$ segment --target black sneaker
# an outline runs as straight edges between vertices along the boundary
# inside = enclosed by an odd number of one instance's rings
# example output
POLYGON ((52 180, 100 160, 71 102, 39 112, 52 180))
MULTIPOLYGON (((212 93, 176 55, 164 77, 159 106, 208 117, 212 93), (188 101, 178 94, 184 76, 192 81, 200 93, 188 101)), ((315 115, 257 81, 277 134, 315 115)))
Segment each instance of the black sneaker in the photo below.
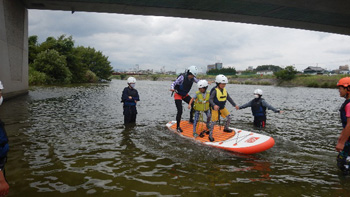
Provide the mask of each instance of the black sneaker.
POLYGON ((205 131, 202 131, 199 135, 199 137, 203 138, 205 135, 205 131))
POLYGON ((183 131, 179 126, 177 129, 177 132, 182 133, 183 131))
POLYGON ((229 133, 230 133, 234 130, 226 128, 222 131, 229 133))
POLYGON ((209 136, 209 138, 210 142, 212 142, 216 140, 211 136, 209 136))

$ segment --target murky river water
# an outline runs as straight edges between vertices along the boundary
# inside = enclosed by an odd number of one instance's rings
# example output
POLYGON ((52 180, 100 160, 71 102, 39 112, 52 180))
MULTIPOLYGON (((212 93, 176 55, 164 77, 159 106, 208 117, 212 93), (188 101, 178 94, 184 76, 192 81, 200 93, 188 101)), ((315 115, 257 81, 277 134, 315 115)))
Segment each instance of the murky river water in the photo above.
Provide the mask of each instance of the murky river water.
MULTIPOLYGON (((170 120, 175 120, 176 108, 168 90, 171 82, 138 81, 137 86, 141 100, 138 105, 137 126, 128 129, 123 126, 122 106, 120 102, 121 92, 126 85, 125 81, 115 80, 108 84, 99 84, 69 87, 37 87, 30 91, 29 95, 5 102, 0 108, 0 117, 7 125, 7 130, 10 140, 10 151, 6 171, 10 186, 10 196, 141 196, 145 195, 160 196, 164 195, 177 196, 228 196, 232 195, 247 196, 347 196, 350 191, 350 177, 343 177, 336 167, 334 146, 341 129, 338 114, 338 109, 343 101, 336 89, 288 88, 261 86, 227 85, 228 92, 239 106, 252 99, 254 89, 261 88, 265 93, 264 97, 270 104, 285 111, 284 115, 268 112, 267 129, 260 131, 253 127, 250 109, 235 111, 231 105, 227 108, 234 114, 231 126, 265 134, 273 137, 277 143, 273 148, 265 152, 248 156, 243 156, 193 143, 167 130, 165 124, 170 120)), ((189 114, 187 108, 182 116, 188 120, 189 114)))

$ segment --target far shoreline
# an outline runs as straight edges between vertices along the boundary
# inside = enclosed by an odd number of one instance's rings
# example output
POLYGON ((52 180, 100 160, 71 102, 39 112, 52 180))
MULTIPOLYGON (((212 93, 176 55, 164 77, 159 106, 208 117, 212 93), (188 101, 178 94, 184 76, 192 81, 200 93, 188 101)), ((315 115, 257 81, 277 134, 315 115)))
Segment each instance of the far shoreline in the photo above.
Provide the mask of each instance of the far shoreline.
MULTIPOLYGON (((227 76, 229 80, 229 84, 255 85, 264 85, 284 87, 303 87, 326 88, 336 88, 337 81, 342 78, 350 75, 306 75, 300 74, 302 75, 297 75, 295 79, 290 80, 286 81, 279 80, 273 75, 230 75, 227 76)), ((178 75, 153 74, 151 75, 127 75, 125 78, 132 76, 140 80, 161 81, 174 81, 178 75)), ((204 79, 214 81, 215 79, 215 75, 198 75, 198 79, 204 79)), ((120 75, 114 75, 109 79, 117 79, 121 80, 120 75)))

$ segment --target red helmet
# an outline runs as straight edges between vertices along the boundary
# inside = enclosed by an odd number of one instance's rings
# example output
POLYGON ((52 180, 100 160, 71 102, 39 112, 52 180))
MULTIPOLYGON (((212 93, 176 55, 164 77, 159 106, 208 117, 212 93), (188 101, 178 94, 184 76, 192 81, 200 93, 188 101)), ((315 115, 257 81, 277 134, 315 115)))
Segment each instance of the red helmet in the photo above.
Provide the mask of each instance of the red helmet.
POLYGON ((350 77, 345 77, 341 79, 340 79, 338 83, 337 82, 337 86, 341 86, 346 87, 350 86, 350 77))

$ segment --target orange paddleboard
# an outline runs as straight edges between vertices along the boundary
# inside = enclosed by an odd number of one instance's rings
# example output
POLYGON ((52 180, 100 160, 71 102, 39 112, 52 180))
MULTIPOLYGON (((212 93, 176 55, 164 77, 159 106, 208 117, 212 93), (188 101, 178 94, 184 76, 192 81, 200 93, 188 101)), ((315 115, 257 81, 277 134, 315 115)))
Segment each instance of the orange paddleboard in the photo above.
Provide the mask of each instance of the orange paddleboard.
MULTIPOLYGON (((273 147, 275 142, 273 138, 268 136, 234 128, 229 128, 234 130, 232 133, 227 133, 223 131, 224 127, 221 127, 215 124, 213 131, 213 136, 216 141, 210 142, 207 134, 203 137, 193 137, 193 124, 189 123, 188 121, 182 120, 180 126, 183 131, 184 132, 180 133, 176 131, 176 121, 172 121, 166 124, 169 129, 183 137, 194 140, 213 147, 244 154, 251 154, 258 153, 264 151, 273 147)), ((206 124, 201 122, 197 124, 196 134, 197 132, 198 136, 201 132, 207 130, 206 124)))

